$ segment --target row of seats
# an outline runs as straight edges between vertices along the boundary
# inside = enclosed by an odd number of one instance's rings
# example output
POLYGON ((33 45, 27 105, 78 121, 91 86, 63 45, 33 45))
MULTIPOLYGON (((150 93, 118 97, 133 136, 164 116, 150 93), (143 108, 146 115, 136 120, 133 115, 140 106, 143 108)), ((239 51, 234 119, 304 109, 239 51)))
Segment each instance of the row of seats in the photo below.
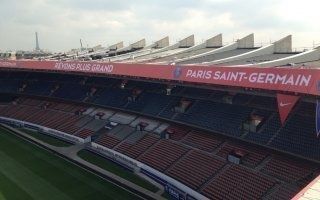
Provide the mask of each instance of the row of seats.
POLYGON ((169 168, 172 164, 181 158, 189 149, 179 144, 166 140, 161 140, 161 141, 152 146, 149 150, 140 156, 139 155, 138 160, 160 171, 164 171, 169 168))
POLYGON ((103 134, 105 135, 101 135, 103 136, 101 137, 96 141, 95 141, 96 143, 111 149, 121 142, 122 141, 110 135, 106 134, 103 134))
MULTIPOLYGON (((147 133, 135 140, 130 139, 132 134, 137 134, 131 127, 120 125, 109 131, 104 132, 95 142, 102 145, 120 152, 128 156, 136 159, 180 181, 190 187, 201 192, 205 195, 213 199, 260 199, 266 196, 273 196, 280 191, 272 189, 280 186, 289 187, 288 191, 295 191, 297 188, 297 184, 292 184, 305 179, 317 169, 316 165, 305 162, 302 164, 300 160, 284 158, 284 156, 277 156, 267 150, 255 147, 251 145, 233 141, 214 134, 191 130, 186 127, 180 127, 170 126, 169 129, 174 130, 172 135, 178 133, 176 138, 168 139, 161 139, 157 136, 151 133, 147 133), (227 161, 227 155, 234 150, 240 151, 244 153, 243 164, 236 165, 227 161), (290 187, 286 185, 290 183, 290 187)), ((59 130, 63 129, 68 133, 77 135, 84 138, 94 132, 85 128, 73 129, 84 117, 76 115, 76 110, 83 107, 71 104, 50 102, 28 99, 20 99, 15 101, 17 105, 10 104, 0 106, 0 116, 7 116, 36 123, 59 130), (49 105, 47 109, 43 109, 35 103, 49 105)), ((289 196, 293 194, 289 192, 282 194, 289 196)), ((298 189, 304 186, 301 184, 298 189)))
POLYGON ((173 119, 181 121, 210 129, 215 131, 229 135, 235 136, 239 136, 242 134, 241 130, 242 124, 250 115, 253 110, 252 108, 248 107, 219 103, 208 101, 202 100, 194 103, 192 107, 185 113, 180 114, 173 119))
POLYGON ((315 132, 316 128, 315 125, 315 116, 310 116, 300 115, 299 113, 295 113, 288 117, 290 118, 286 123, 277 136, 271 141, 270 146, 286 151, 292 152, 292 153, 307 157, 314 158, 312 159, 320 160, 320 141, 315 132))
POLYGON ((226 164, 226 161, 220 160, 216 158, 206 154, 196 151, 192 150, 191 152, 181 158, 177 163, 173 165, 173 167, 169 169, 168 174, 178 180, 180 180, 185 183, 190 187, 196 190, 200 188, 204 184, 226 164))
POLYGON ((243 156, 241 160, 242 160, 243 164, 253 167, 255 167, 263 161, 269 154, 268 152, 264 150, 264 151, 258 148, 241 144, 239 143, 231 142, 227 142, 221 147, 217 153, 217 155, 218 155, 226 159, 227 159, 228 155, 233 151, 241 153, 243 156))
POLYGON ((310 171, 314 171, 316 167, 307 162, 299 162, 293 159, 286 158, 280 157, 275 156, 268 162, 262 170, 266 173, 273 176, 286 181, 290 182, 302 179, 310 174, 310 171))
POLYGON ((205 133, 197 131, 192 131, 187 134, 187 136, 181 141, 184 143, 199 149, 210 152, 214 151, 223 141, 222 139, 218 137, 208 133, 205 133))
POLYGON ((116 150, 133 158, 137 158, 138 157, 158 141, 160 139, 155 136, 148 134, 143 137, 143 138, 136 142, 136 144, 132 144, 125 142, 120 145, 116 150))
MULTIPOLYGON (((140 112, 154 116, 157 116, 209 129, 213 131, 237 137, 242 137, 247 140, 272 147, 318 160, 320 157, 319 144, 320 140, 315 137, 315 124, 314 120, 315 112, 315 104, 303 102, 299 103, 298 108, 292 112, 293 117, 289 117, 287 122, 283 128, 281 128, 279 116, 276 110, 276 98, 272 97, 256 96, 237 94, 232 97, 232 104, 225 103, 223 98, 227 93, 225 92, 178 86, 172 90, 173 95, 164 95, 164 84, 149 83, 134 81, 130 81, 126 83, 124 89, 120 89, 121 80, 111 79, 106 79, 95 77, 87 77, 72 75, 50 74, 25 73, 11 72, 5 72, 0 79, 0 92, 17 93, 19 88, 26 83, 26 86, 22 94, 28 93, 29 82, 38 87, 47 87, 42 82, 36 83, 40 81, 60 83, 61 87, 48 95, 55 97, 65 98, 80 101, 84 100, 87 92, 89 89, 87 84, 101 83, 108 83, 107 85, 99 86, 100 88, 95 96, 91 98, 89 102, 100 105, 120 108, 140 112), (242 124, 247 120, 253 112, 263 116, 265 120, 262 123, 258 132, 250 132, 244 135, 242 128, 242 124), (174 107, 178 105, 182 98, 178 95, 190 96, 191 105, 185 113, 178 113, 174 111, 174 107), (136 101, 128 101, 128 97, 132 96, 132 90, 136 88, 142 88, 142 93, 138 95, 136 101)), ((43 92, 37 95, 45 95, 43 92)))
POLYGON ((219 176, 212 180, 204 187, 202 191, 205 195, 211 199, 240 199, 253 200, 260 199, 277 183, 273 180, 260 173, 254 172, 250 170, 244 168, 240 166, 231 166, 223 172, 219 174, 219 176))
MULTIPOLYGON (((13 105, 15 104, 8 105, 4 107, 0 110, 0 115, 6 117, 12 118, 40 125, 74 135, 80 131, 82 127, 81 126, 77 126, 77 122, 81 120, 84 116, 75 115, 74 111, 80 107, 68 104, 64 104, 54 103, 52 108, 45 109, 41 108, 37 105, 22 105, 25 104, 32 104, 38 101, 22 100, 21 104, 13 105), (60 110, 64 108, 67 110, 60 110)), ((89 130, 86 133, 82 132, 79 133, 82 137, 91 135, 94 131, 88 132, 89 130)))

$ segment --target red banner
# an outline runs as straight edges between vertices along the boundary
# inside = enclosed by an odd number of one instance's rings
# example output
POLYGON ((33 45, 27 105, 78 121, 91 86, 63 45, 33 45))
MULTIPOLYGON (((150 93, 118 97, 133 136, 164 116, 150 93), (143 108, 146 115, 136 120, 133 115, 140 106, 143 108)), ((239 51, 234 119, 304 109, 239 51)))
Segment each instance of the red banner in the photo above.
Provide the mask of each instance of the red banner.
POLYGON ((190 82, 243 87, 282 91, 286 91, 316 95, 320 94, 320 69, 313 69, 293 67, 273 68, 251 67, 228 67, 206 66, 182 66, 164 65, 142 64, 111 63, 101 62, 78 62, 72 61, 68 62, 60 61, 32 61, 28 60, 8 61, 0 61, 0 68, 15 68, 35 70, 47 70, 62 71, 77 72, 94 73, 140 77, 168 80, 176 80, 190 82))
POLYGON ((286 95, 282 94, 277 94, 277 96, 278 108, 282 125, 283 125, 287 118, 290 112, 298 100, 299 98, 299 96, 286 95))

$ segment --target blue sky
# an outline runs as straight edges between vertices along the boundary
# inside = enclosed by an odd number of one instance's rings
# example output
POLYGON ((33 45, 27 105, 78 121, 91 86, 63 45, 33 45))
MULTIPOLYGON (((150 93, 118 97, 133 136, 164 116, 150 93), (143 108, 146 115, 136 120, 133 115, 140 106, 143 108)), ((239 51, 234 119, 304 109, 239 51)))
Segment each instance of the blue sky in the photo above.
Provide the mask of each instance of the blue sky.
POLYGON ((40 39, 40 48, 56 51, 65 51, 69 49, 79 47, 79 41, 81 37, 85 45, 94 46, 99 44, 106 46, 122 41, 128 44, 144 38, 150 43, 168 35, 170 36, 171 44, 193 33, 197 43, 219 33, 223 33, 223 42, 227 43, 251 33, 255 33, 255 42, 266 44, 281 38, 289 34, 293 35, 294 48, 310 47, 320 43, 320 26, 318 25, 320 1, 316 0, 196 0, 63 0, 0 0, 0 50, 31 50, 35 47, 34 32, 38 30, 40 39))

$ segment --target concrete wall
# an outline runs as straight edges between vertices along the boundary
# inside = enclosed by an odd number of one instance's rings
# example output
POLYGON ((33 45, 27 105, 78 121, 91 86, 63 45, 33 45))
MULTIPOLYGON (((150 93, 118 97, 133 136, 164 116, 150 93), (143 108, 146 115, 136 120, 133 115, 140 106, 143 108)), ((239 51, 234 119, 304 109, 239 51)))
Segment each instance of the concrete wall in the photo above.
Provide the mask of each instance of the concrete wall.
POLYGON ((254 46, 254 35, 253 33, 241 39, 237 40, 238 45, 237 48, 253 48, 254 46))
POLYGON ((137 49, 138 48, 142 48, 146 46, 146 40, 144 39, 142 39, 130 45, 131 49, 133 48, 137 49))
POLYGON ((169 46, 169 38, 167 35, 166 37, 161 39, 157 41, 153 44, 145 48, 163 48, 169 46))
POLYGON ((218 34, 220 35, 217 35, 207 40, 203 43, 200 44, 186 49, 182 51, 177 53, 178 54, 182 53, 189 52, 201 49, 212 47, 221 47, 222 45, 222 34, 218 34))
POLYGON ((210 55, 227 51, 233 50, 239 48, 248 48, 253 47, 254 43, 254 38, 253 34, 251 34, 247 36, 238 40, 235 42, 217 49, 215 49, 211 51, 204 53, 196 55, 190 57, 177 60, 176 61, 177 63, 180 62, 194 59, 202 57, 209 55, 210 55))
MULTIPOLYGON (((194 35, 190 35, 192 36, 189 36, 172 45, 162 48, 158 50, 156 50, 149 54, 152 55, 150 54, 160 53, 162 52, 171 50, 176 49, 182 46, 180 45, 182 44, 189 45, 193 43, 194 44, 194 35), (193 42, 192 41, 193 39, 193 42)), ((146 55, 141 55, 144 56, 146 55)), ((141 56, 136 56, 139 57, 141 56)))
POLYGON ((274 52, 277 53, 287 53, 292 52, 292 35, 290 35, 286 36, 286 37, 282 39, 277 41, 278 42, 273 43, 274 45, 274 52))
POLYGON ((208 48, 219 47, 223 46, 222 41, 222 34, 219 34, 205 41, 205 47, 208 48))
POLYGON ((92 47, 93 51, 97 51, 103 49, 102 45, 99 45, 92 47))
POLYGON ((109 46, 109 50, 113 50, 120 49, 124 47, 123 42, 124 41, 119 42, 119 43, 109 46))
POLYGON ((190 35, 190 36, 180 41, 179 42, 179 48, 182 48, 194 46, 195 42, 194 39, 194 35, 190 35))
POLYGON ((129 51, 133 49, 137 49, 145 47, 146 43, 146 40, 144 39, 142 39, 138 41, 133 43, 128 46, 117 50, 117 52, 129 51))

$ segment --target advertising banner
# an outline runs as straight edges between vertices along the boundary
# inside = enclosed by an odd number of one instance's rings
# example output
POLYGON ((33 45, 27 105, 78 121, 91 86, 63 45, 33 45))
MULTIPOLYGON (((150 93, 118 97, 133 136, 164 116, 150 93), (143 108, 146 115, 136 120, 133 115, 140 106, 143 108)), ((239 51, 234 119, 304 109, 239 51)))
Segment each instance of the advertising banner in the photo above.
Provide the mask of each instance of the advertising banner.
POLYGON ((26 60, 8 61, 0 60, 0 68, 16 68, 34 70, 43 70, 58 71, 77 72, 124 76, 150 78, 155 79, 182 81, 203 84, 207 84, 233 86, 281 91, 288 91, 307 94, 320 95, 320 69, 313 69, 294 67, 273 68, 251 67, 229 67, 207 66, 200 66, 188 65, 184 66, 168 65, 144 64, 111 63, 105 62, 89 62, 67 61, 36 61, 26 60))

